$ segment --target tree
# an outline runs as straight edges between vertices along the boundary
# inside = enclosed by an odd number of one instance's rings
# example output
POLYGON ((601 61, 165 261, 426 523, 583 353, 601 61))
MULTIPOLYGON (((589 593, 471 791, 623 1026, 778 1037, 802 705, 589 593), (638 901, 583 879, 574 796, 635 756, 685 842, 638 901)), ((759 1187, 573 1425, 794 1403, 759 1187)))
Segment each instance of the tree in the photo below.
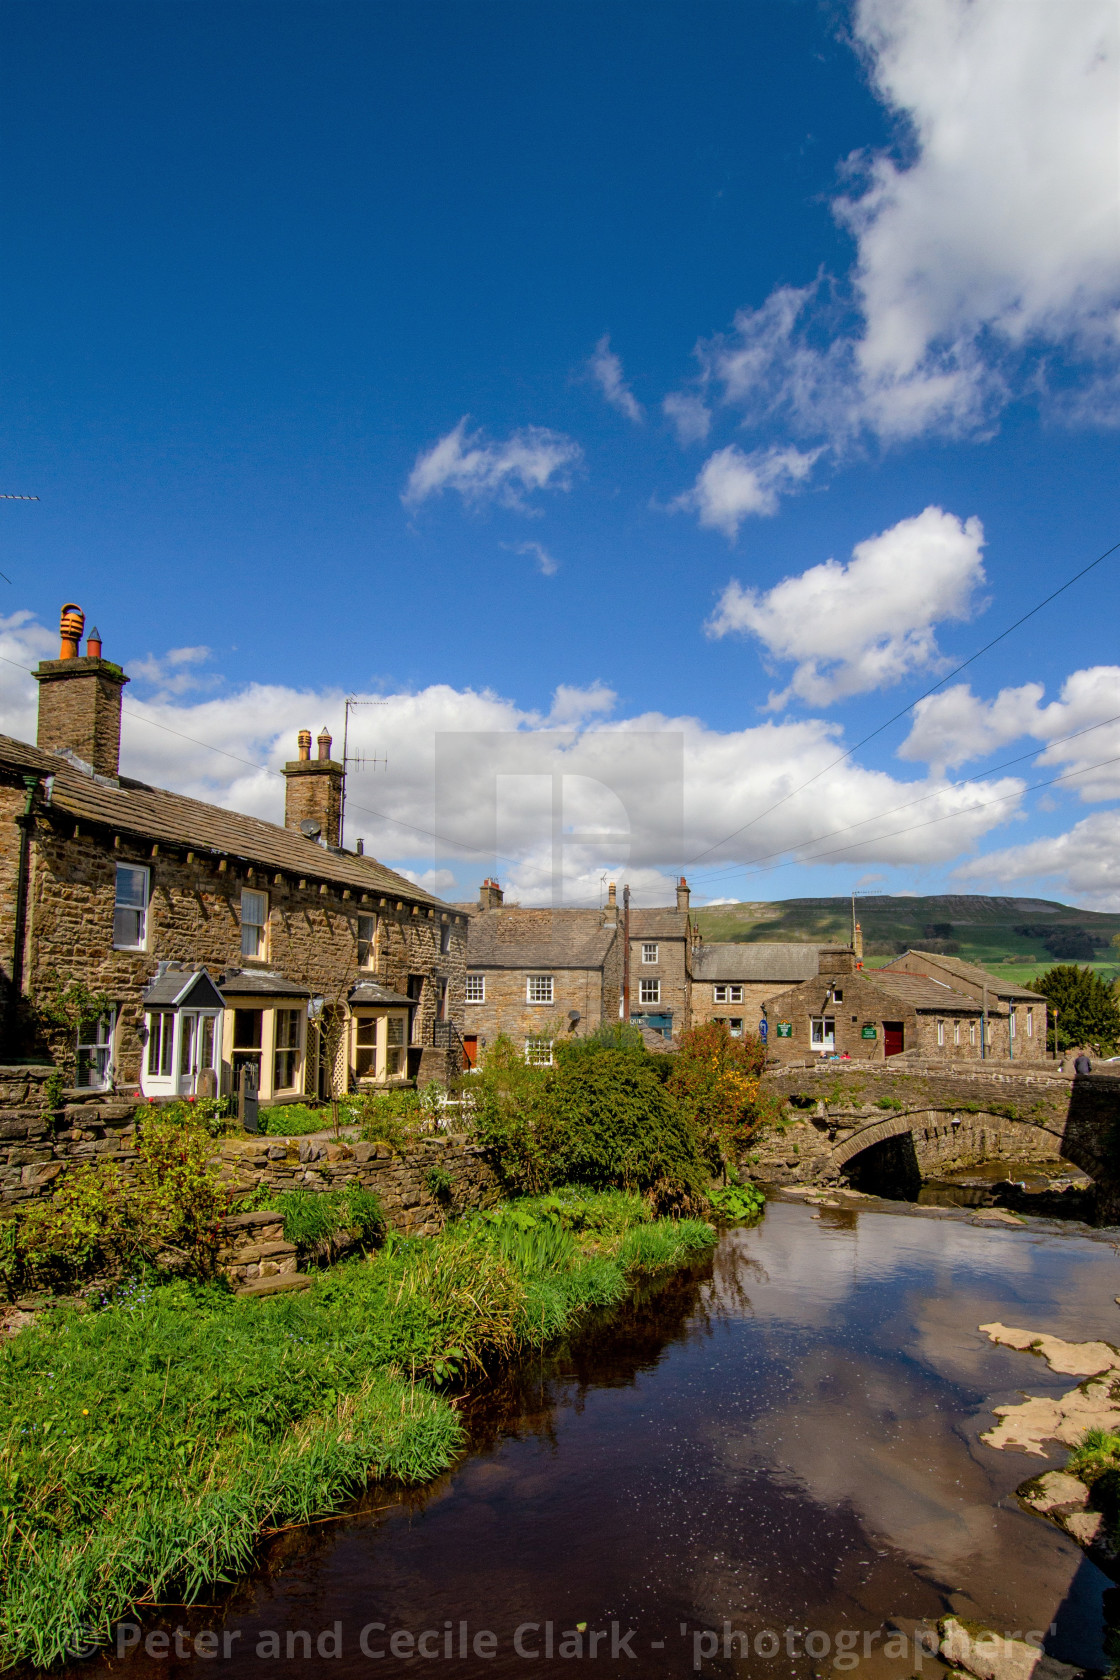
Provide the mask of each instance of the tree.
POLYGON ((1060 1051, 1076 1046, 1089 1045, 1099 1053, 1114 1052, 1120 1037, 1120 1012, 1112 990, 1092 969, 1069 965, 1057 965, 1032 981, 1032 988, 1046 998, 1050 1015, 1048 1047, 1060 1051))

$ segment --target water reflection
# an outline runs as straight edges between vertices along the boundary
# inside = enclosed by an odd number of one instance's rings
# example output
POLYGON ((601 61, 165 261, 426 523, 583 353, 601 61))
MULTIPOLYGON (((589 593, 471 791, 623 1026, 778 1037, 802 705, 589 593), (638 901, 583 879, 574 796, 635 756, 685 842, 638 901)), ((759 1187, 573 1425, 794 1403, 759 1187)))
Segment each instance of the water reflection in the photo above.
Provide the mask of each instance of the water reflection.
MULTIPOLYGON (((366 1649, 383 1649, 393 1629, 431 1632, 425 1650, 467 1677, 570 1669, 561 1638, 580 1623, 584 1661, 594 1632, 603 1632, 594 1660, 610 1660, 610 1629, 639 1631, 615 1658, 627 1675, 704 1673, 809 1674, 831 1672, 838 1630, 856 1635, 859 1674, 905 1678, 922 1662, 884 1654, 886 1628, 909 1629, 952 1608, 1009 1632, 1057 1625, 1049 1647, 1063 1660, 1100 1664, 1100 1597, 1107 1583, 1062 1533, 1018 1509, 1013 1488, 1042 1463, 982 1446, 992 1404, 1070 1386, 1038 1361, 990 1344, 975 1327, 996 1317, 1077 1339, 1118 1337, 1115 1252, 1105 1241, 1028 1229, 982 1230, 964 1220, 774 1204, 758 1228, 726 1234, 712 1262, 587 1331, 570 1349, 523 1364, 493 1389, 464 1402, 474 1449, 458 1468, 424 1491, 391 1497, 376 1490, 349 1516, 277 1542, 259 1577, 234 1591, 222 1607, 163 1617, 157 1627, 217 1627, 235 1635, 223 1673, 405 1673, 424 1659, 365 1654, 360 1631, 381 1621, 366 1649), (329 1629, 341 1623, 341 1655, 285 1656, 288 1631, 329 1629), (751 1637, 751 1657, 723 1656, 724 1621, 751 1637), (280 1656, 255 1655, 269 1629, 278 1632, 280 1656), (479 1630, 495 1634, 494 1652, 473 1650, 479 1630), (708 1629, 716 1647, 694 1641, 708 1629), (804 1655, 805 1629, 818 1636, 804 1655)), ((138 1675, 204 1665, 198 1656, 151 1658, 140 1652, 110 1666, 138 1675)))

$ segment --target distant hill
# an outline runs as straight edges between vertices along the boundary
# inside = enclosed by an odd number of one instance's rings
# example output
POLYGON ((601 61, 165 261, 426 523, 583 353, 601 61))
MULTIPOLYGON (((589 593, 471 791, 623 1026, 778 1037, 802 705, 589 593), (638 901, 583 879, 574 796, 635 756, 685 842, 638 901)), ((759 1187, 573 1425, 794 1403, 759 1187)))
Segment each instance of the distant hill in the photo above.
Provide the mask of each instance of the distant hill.
MULTIPOLYGON (((1120 933, 1120 914, 1089 912, 1042 899, 965 895, 915 896, 857 896, 855 909, 862 929, 867 966, 879 966, 907 947, 921 947, 953 953, 1021 983, 1059 962, 1089 964, 1106 978, 1120 977, 1120 947, 1111 943, 1120 933)), ((851 935, 851 898, 837 897, 715 905, 692 910, 706 941, 772 941, 849 942, 851 935)))

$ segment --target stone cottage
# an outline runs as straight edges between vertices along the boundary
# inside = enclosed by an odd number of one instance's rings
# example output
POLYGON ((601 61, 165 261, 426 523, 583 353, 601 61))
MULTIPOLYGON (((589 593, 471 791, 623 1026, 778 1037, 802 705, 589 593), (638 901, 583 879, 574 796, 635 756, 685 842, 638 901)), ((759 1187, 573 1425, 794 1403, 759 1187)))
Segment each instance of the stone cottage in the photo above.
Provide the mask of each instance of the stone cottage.
POLYGON ((779 993, 825 975, 852 971, 852 947, 792 942, 696 942, 692 949, 691 1018, 696 1026, 713 1020, 725 1023, 732 1037, 758 1032, 765 1002, 779 993))
POLYGON ((769 998, 761 1008, 768 1025, 768 1048, 779 1061, 797 1061, 834 1055, 875 1061, 910 1052, 923 1057, 948 1060, 980 1060, 983 1054, 983 1008, 973 998, 927 975, 856 969, 852 964, 850 971, 818 976, 769 998))
POLYGON ((919 974, 951 987, 981 1004, 987 999, 989 1055, 1013 1060, 1038 1061, 1047 1060, 1047 1001, 1043 996, 953 956, 909 950, 876 972, 884 977, 902 974, 919 974))
POLYGON ((214 1086, 229 1093, 246 1067, 263 1100, 280 1101, 459 1071, 467 918, 372 858, 339 846, 344 774, 324 730, 312 758, 310 731, 300 731, 296 758, 287 764, 283 828, 119 775, 121 698, 127 675, 104 657, 96 631, 78 651, 85 620, 78 607, 63 609, 60 657, 40 664, 37 747, 0 736, 0 965, 7 1055, 28 1053, 46 1040, 82 1086, 162 1097, 189 1095, 214 1086), (71 1043, 59 1023, 59 1001, 85 987, 85 1015, 71 1043), (88 998, 104 1007, 91 1017, 88 998))
POLYGON ((632 1023, 652 1030, 667 1038, 678 1037, 691 1023, 692 970, 691 966, 692 932, 689 910, 691 892, 683 875, 676 886, 676 908, 630 908, 629 913, 629 1017, 632 1023))
POLYGON ((469 916, 462 1034, 467 1062, 474 1066, 500 1033, 511 1037, 531 1064, 550 1065, 558 1038, 592 1032, 605 1020, 618 1020, 623 964, 623 943, 620 918, 613 894, 605 910, 529 908, 507 903, 497 880, 484 881, 477 905, 454 906, 469 916))

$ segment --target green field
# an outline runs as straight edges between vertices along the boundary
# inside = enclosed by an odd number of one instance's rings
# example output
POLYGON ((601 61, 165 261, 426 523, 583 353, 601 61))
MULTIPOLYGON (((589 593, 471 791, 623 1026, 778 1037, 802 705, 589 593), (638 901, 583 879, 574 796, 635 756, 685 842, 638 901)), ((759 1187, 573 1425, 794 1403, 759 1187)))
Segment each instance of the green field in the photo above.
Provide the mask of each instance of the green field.
MULTIPOLYGON (((1120 915, 1085 911, 1042 899, 961 895, 919 897, 885 896, 856 897, 856 912, 862 928, 867 967, 883 966, 901 949, 929 942, 1016 982, 1024 984, 1059 961, 1090 966, 1108 980, 1120 977, 1120 915)), ((851 898, 836 897, 715 905, 692 910, 705 941, 770 941, 849 942, 851 935, 851 898)))

